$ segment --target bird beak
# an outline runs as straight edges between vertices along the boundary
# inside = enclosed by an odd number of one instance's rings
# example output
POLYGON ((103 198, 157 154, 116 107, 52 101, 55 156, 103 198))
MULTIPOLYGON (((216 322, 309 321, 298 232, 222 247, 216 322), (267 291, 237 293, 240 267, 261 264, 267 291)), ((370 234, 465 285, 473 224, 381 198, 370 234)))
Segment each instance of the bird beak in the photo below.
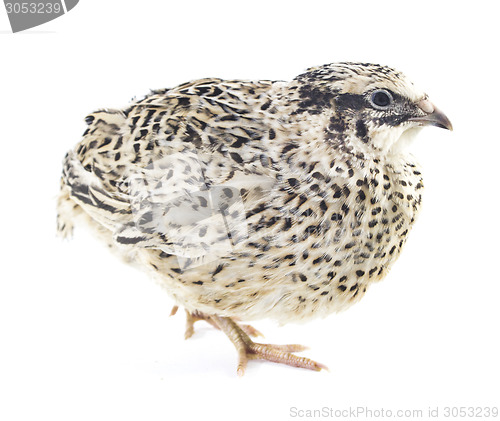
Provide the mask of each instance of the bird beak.
POLYGON ((452 131, 453 127, 450 121, 443 112, 436 107, 427 99, 422 99, 417 105, 426 115, 412 118, 408 120, 417 122, 423 126, 430 125, 450 130, 452 131))

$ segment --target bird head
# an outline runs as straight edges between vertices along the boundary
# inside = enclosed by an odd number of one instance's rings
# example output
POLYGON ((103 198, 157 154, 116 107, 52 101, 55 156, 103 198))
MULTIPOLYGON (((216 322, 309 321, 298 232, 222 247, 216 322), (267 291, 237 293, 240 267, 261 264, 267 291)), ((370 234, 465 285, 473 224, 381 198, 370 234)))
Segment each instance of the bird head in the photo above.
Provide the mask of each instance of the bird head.
POLYGON ((300 101, 296 113, 303 113, 327 115, 329 119, 325 128, 325 139, 338 149, 355 154, 396 155, 404 152, 408 144, 423 126, 434 126, 452 130, 451 121, 429 100, 427 95, 416 87, 401 73, 389 67, 373 64, 345 62, 326 65, 309 69, 295 79, 299 84, 300 101))

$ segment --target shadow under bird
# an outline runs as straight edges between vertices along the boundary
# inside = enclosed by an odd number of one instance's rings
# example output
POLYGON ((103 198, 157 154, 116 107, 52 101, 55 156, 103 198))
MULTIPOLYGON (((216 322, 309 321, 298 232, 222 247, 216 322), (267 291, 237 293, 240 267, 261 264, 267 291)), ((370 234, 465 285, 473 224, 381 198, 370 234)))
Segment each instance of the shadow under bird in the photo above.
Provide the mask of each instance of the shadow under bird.
POLYGON ((421 169, 407 148, 421 127, 430 125, 452 130, 450 120, 400 72, 382 65, 344 62, 311 68, 291 81, 250 81, 209 78, 189 82, 171 89, 157 90, 123 109, 103 109, 86 116, 88 126, 81 141, 65 155, 58 207, 58 229, 62 236, 71 235, 76 219, 84 221, 116 252, 127 261, 154 274, 177 304, 187 310, 186 338, 192 335, 194 321, 205 320, 226 334, 238 350, 238 374, 243 375, 248 359, 262 359, 318 371, 326 366, 293 353, 305 349, 299 345, 277 345, 257 343, 250 338, 260 332, 241 322, 270 317, 282 324, 322 317, 346 308, 361 299, 370 285, 384 278, 397 259, 420 210, 423 188, 421 169))

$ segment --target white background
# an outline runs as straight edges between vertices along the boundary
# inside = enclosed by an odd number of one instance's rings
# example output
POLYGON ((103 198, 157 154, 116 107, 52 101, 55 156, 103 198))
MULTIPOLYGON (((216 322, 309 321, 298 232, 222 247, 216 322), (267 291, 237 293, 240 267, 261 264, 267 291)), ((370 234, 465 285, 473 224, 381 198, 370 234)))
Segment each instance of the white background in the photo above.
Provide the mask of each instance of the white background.
POLYGON ((0 420, 53 420, 294 419, 295 410, 360 407, 389 410, 437 408, 443 419, 445 406, 500 406, 499 363, 499 175, 499 29, 492 1, 446 2, 251 1, 115 1, 82 0, 68 15, 23 33, 11 34, 6 14, 0 6, 0 169, 1 175, 0 420), (361 303, 346 312, 302 325, 279 327, 267 320, 254 323, 270 343, 304 343, 312 347, 304 354, 329 366, 330 372, 310 372, 269 363, 251 362, 243 379, 236 376, 236 351, 224 335, 200 321, 194 338, 183 341, 184 314, 168 318, 172 302, 166 292, 145 275, 122 264, 82 228, 69 243, 55 237, 55 207, 62 157, 82 136, 84 115, 100 107, 122 107, 134 96, 201 77, 260 79, 290 79, 310 66, 345 60, 369 61, 392 65, 408 74, 453 121, 455 132, 429 128, 422 132, 413 150, 424 166, 426 189, 424 209, 401 257, 385 281, 372 287, 361 303))

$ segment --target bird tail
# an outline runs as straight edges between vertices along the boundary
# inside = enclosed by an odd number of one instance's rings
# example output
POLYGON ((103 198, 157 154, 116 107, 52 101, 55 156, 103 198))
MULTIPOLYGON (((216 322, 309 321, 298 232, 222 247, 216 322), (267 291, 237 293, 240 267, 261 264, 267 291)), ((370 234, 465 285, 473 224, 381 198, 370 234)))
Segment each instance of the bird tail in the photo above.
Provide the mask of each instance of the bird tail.
POLYGON ((75 202, 71 200, 69 188, 64 183, 61 178, 61 189, 57 201, 57 235, 63 238, 69 238, 72 236, 74 227, 74 220, 77 215, 81 213, 81 210, 75 202))
POLYGON ((113 231, 120 222, 130 216, 130 202, 105 189, 102 184, 101 180, 93 173, 85 169, 74 151, 69 151, 64 158, 63 164, 62 187, 58 206, 59 208, 60 222, 58 222, 58 230, 65 236, 68 229, 68 222, 63 216, 68 214, 67 207, 71 205, 68 202, 75 203, 94 220, 110 230, 113 231))

